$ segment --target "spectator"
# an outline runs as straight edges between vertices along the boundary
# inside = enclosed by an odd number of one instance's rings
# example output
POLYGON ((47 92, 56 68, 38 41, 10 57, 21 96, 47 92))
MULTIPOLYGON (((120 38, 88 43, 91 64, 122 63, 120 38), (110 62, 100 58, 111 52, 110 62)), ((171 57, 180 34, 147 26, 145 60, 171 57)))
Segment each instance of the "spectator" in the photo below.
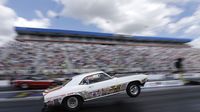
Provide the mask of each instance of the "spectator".
POLYGON ((183 70, 183 64, 182 63, 184 59, 182 58, 178 58, 174 64, 176 69, 177 69, 178 72, 182 72, 183 70))
MULTIPOLYGON (((143 70, 168 70, 172 68, 170 64, 174 59, 176 57, 181 55, 184 59, 184 68, 190 68, 199 67, 200 53, 199 49, 189 48, 178 48, 160 47, 134 46, 114 45, 116 46, 93 44, 94 45, 86 44, 59 43, 47 42, 15 42, 0 49, 0 70, 8 71, 17 70, 24 70, 23 74, 29 74, 28 70, 35 69, 32 71, 39 71, 43 70, 48 72, 49 71, 56 71, 55 75, 59 73, 59 71, 67 69, 71 64, 74 69, 107 69, 111 68, 120 69, 127 69, 139 68, 143 70)), ((179 60, 174 66, 178 69, 183 68, 183 63, 179 60)), ((35 73, 30 73, 31 74, 35 73)))

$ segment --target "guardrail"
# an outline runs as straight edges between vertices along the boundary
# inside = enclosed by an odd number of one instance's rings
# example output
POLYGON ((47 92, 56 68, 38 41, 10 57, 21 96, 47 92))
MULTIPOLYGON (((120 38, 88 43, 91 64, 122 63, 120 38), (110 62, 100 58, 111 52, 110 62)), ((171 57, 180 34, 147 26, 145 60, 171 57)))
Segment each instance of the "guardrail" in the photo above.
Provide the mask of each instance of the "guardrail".
POLYGON ((10 80, 0 80, 0 87, 6 87, 10 86, 10 80))

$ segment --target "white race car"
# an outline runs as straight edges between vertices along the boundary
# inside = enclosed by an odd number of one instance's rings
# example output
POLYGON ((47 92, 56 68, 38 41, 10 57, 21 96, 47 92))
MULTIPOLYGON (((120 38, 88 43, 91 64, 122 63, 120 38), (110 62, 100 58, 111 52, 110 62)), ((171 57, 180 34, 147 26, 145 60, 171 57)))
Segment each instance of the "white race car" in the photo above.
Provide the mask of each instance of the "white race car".
POLYGON ((100 71, 98 72, 86 73, 84 74, 75 76, 68 80, 61 86, 52 89, 48 89, 43 92, 45 107, 44 105, 43 111, 48 111, 50 107, 57 105, 61 105, 65 110, 72 111, 78 110, 80 108, 84 101, 87 101, 107 96, 119 93, 125 91, 126 91, 127 95, 131 97, 137 97, 140 93, 140 86, 143 86, 147 80, 147 75, 143 75, 143 74, 139 75, 135 75, 116 78, 111 76, 104 72, 100 71))

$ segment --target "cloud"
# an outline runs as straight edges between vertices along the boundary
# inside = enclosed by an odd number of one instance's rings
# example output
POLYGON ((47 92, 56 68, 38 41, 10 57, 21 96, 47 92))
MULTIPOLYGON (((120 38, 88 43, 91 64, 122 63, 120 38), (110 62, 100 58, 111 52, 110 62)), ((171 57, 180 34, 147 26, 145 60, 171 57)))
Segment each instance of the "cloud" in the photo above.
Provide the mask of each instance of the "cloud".
POLYGON ((40 10, 36 10, 35 12, 37 16, 37 17, 41 18, 45 18, 43 14, 40 10))
POLYGON ((162 2, 158 2, 155 0, 60 0, 60 2, 64 7, 62 11, 62 15, 67 17, 71 17, 82 21, 83 23, 96 25, 99 28, 106 32, 120 33, 131 34, 154 35, 158 32, 165 29, 164 27, 172 21, 171 17, 180 14, 183 10, 176 7, 167 5, 167 4, 162 2))
POLYGON ((51 0, 56 3, 60 3, 60 0, 51 0))
POLYGON ((35 12, 38 18, 37 19, 33 19, 29 20, 25 18, 21 17, 18 17, 14 10, 10 8, 5 5, 7 1, 8 0, 0 0, 0 21, 0 46, 2 46, 11 41, 13 41, 17 34, 15 31, 15 26, 28 27, 33 27, 46 28, 50 26, 50 19, 44 16, 41 11, 37 10, 35 12))
POLYGON ((25 27, 40 28, 47 28, 51 25, 50 20, 50 19, 46 17, 42 14, 43 13, 38 10, 35 11, 36 15, 40 18, 28 20, 28 19, 22 17, 18 17, 15 23, 15 26, 21 27, 25 27))
POLYGON ((0 4, 3 5, 8 1, 6 0, 0 0, 0 4))
POLYGON ((200 26, 200 11, 199 13, 200 7, 198 7, 194 13, 190 16, 187 16, 182 18, 176 22, 172 23, 167 26, 169 26, 169 30, 170 32, 168 33, 172 33, 181 32, 185 35, 192 36, 198 36, 200 33, 198 30, 199 30, 200 26))
POLYGON ((198 38, 197 38, 192 41, 188 43, 187 44, 194 48, 200 48, 200 37, 198 38))
POLYGON ((58 16, 60 15, 55 12, 51 10, 49 10, 47 11, 47 15, 49 18, 53 18, 58 16))
POLYGON ((200 25, 193 25, 191 26, 183 32, 186 34, 191 35, 200 35, 200 30, 199 32, 200 26, 200 25))
POLYGON ((165 3, 173 3, 184 4, 190 2, 200 2, 199 0, 151 0, 153 1, 165 3))
POLYGON ((18 17, 16 21, 15 26, 21 27, 25 27, 40 28, 46 28, 50 26, 49 19, 44 18, 42 19, 36 19, 28 20, 24 18, 20 17, 18 17))
POLYGON ((1 0, 0 3, 0 21, 1 19, 0 24, 0 46, 1 46, 9 42, 9 41, 13 41, 16 35, 16 33, 14 29, 14 22, 16 18, 16 14, 15 13, 12 9, 7 7, 4 5, 6 2, 6 0, 1 0))

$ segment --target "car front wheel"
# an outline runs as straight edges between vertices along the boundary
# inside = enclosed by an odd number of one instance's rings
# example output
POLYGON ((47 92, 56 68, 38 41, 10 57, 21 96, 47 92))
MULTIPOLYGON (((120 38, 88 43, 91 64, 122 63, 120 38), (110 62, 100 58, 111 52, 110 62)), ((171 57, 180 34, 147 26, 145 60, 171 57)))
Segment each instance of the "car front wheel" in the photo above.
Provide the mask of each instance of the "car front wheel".
POLYGON ((133 97, 137 97, 140 93, 141 89, 139 84, 135 83, 130 83, 127 87, 126 91, 128 96, 133 97))
POLYGON ((65 110, 70 111, 75 111, 80 110, 78 109, 82 106, 83 102, 84 101, 80 98, 82 97, 75 96, 71 96, 69 97, 68 97, 64 99, 62 104, 65 110))

